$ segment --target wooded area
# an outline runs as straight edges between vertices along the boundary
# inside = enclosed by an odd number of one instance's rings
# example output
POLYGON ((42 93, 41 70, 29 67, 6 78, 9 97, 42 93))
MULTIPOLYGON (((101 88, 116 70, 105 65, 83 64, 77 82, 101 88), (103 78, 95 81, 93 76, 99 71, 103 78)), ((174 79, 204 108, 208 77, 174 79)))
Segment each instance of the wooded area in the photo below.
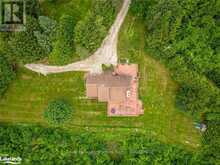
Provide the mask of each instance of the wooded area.
POLYGON ((202 164, 202 162, 199 158, 200 154, 193 155, 192 151, 187 151, 178 146, 166 144, 147 138, 142 134, 132 134, 123 141, 119 139, 115 139, 115 141, 110 141, 104 140, 99 136, 94 133, 86 133, 88 132, 71 134, 59 129, 43 128, 39 126, 32 126, 27 127, 23 126, 18 126, 2 125, 0 128, 0 153, 12 156, 21 156, 23 165, 36 164, 42 165, 49 164, 63 165, 78 164, 150 164, 159 164, 163 165, 184 164, 202 164))

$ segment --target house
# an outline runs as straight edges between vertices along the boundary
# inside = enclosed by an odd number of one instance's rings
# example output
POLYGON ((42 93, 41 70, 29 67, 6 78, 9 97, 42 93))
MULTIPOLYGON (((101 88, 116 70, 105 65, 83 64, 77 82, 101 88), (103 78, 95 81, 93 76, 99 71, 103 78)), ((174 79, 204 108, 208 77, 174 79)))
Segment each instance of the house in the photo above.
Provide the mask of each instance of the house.
POLYGON ((86 75, 86 96, 91 99, 98 99, 98 101, 103 102, 107 102, 108 104, 108 116, 138 116, 144 113, 142 106, 142 102, 138 99, 138 65, 134 64, 118 64, 114 69, 114 71, 104 71, 103 73, 99 74, 90 74, 86 75))

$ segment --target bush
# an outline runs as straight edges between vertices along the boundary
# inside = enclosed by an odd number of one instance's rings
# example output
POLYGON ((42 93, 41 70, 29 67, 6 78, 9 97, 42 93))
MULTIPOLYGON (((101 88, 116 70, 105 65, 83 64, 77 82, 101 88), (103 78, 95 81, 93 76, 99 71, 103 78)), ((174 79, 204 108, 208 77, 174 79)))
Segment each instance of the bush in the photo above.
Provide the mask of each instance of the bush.
POLYGON ((103 24, 103 18, 99 16, 95 17, 94 16, 92 13, 88 13, 90 14, 83 20, 78 23, 75 30, 76 37, 75 38, 75 43, 85 48, 91 52, 95 51, 101 44, 107 32, 107 30, 105 26, 103 24))
POLYGON ((57 28, 56 40, 53 44, 53 50, 49 57, 50 62, 53 64, 61 65, 69 63, 69 62, 72 58, 74 54, 75 49, 74 42, 74 30, 76 22, 75 22, 74 18, 70 15, 63 15, 60 19, 58 29, 57 28))
POLYGON ((56 38, 55 37, 55 35, 57 24, 58 23, 54 20, 49 18, 50 17, 43 16, 39 16, 38 20, 39 20, 40 27, 42 28, 44 33, 50 37, 52 39, 56 38))
POLYGON ((34 16, 32 17, 39 18, 37 17, 41 14, 41 10, 40 7, 39 0, 26 0, 26 11, 27 15, 34 16))
POLYGON ((142 18, 146 17, 148 9, 148 5, 149 7, 151 2, 152 3, 154 1, 140 0, 132 0, 132 4, 130 9, 132 14, 142 19, 142 18))
POLYGON ((36 37, 34 35, 34 31, 39 31, 40 29, 39 25, 38 24, 38 20, 33 17, 27 17, 27 23, 26 28, 27 30, 23 32, 14 33, 10 38, 8 42, 7 56, 14 59, 18 61, 21 61, 25 63, 32 62, 36 60, 39 60, 43 58, 47 55, 45 51, 39 44, 36 37))
POLYGON ((26 8, 25 7, 26 13, 26 19, 27 19, 25 27, 26 27, 26 31, 13 33, 1 32, 0 36, 0 49, 8 59, 15 61, 24 62, 24 63, 28 62, 32 62, 36 60, 38 60, 44 57, 46 53, 41 48, 38 44, 36 38, 33 33, 35 32, 33 31, 39 30, 38 20, 37 20, 41 12, 39 1, 40 0, 25 0, 26 8))
POLYGON ((9 63, 7 59, 2 55, 0 55, 0 97, 2 96, 7 89, 10 83, 13 79, 15 76, 15 72, 14 74, 12 66, 9 63))
POLYGON ((69 119, 72 112, 72 108, 69 103, 62 99, 58 99, 56 100, 50 101, 46 109, 45 108, 44 116, 48 121, 49 123, 56 124, 61 124, 68 120, 69 119))
POLYGON ((115 0, 98 0, 94 2, 93 10, 89 12, 88 13, 87 15, 83 20, 79 21, 75 29, 75 44, 76 44, 83 48, 86 48, 90 53, 95 51, 101 44, 107 33, 111 25, 112 24, 117 13, 116 7, 114 4, 115 0))
POLYGON ((49 37, 44 33, 40 33, 39 31, 35 31, 34 34, 34 35, 36 38, 39 45, 44 50, 45 54, 49 54, 52 50, 52 45, 49 37))
POLYGON ((114 71, 114 67, 111 63, 111 65, 108 65, 102 64, 102 70, 105 71, 114 71))
POLYGON ((54 20, 49 18, 49 17, 44 16, 40 16, 38 20, 39 20, 39 24, 41 28, 40 31, 34 31, 34 35, 36 38, 38 43, 44 51, 47 56, 52 50, 52 43, 55 38, 56 28, 57 24, 54 20))

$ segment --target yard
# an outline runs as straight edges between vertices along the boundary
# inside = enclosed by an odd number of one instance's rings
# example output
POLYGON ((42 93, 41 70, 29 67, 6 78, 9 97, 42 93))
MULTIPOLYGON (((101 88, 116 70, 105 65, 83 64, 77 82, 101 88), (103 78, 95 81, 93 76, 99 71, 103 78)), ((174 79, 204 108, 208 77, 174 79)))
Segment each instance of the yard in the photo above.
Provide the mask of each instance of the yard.
POLYGON ((129 59, 130 62, 138 63, 140 68, 141 77, 140 84, 140 97, 144 104, 145 114, 139 117, 119 117, 111 118, 107 117, 106 104, 88 100, 85 98, 84 73, 76 72, 72 72, 61 74, 57 74, 46 76, 39 75, 23 68, 19 69, 18 77, 10 87, 3 99, 0 102, 0 122, 31 124, 40 124, 49 126, 43 118, 42 114, 49 100, 60 97, 68 99, 74 105, 74 112, 70 121, 61 127, 70 131, 76 132, 85 131, 93 131, 102 136, 109 139, 119 140, 123 141, 123 137, 134 132, 141 132, 146 134, 146 136, 154 137, 164 142, 169 143, 180 144, 190 149, 195 148, 200 145, 200 135, 193 125, 193 121, 190 116, 175 108, 175 97, 178 86, 171 79, 167 70, 158 62, 153 59, 144 52, 143 33, 143 25, 130 16, 128 16, 125 23, 122 28, 119 39, 119 54, 121 60, 129 59))

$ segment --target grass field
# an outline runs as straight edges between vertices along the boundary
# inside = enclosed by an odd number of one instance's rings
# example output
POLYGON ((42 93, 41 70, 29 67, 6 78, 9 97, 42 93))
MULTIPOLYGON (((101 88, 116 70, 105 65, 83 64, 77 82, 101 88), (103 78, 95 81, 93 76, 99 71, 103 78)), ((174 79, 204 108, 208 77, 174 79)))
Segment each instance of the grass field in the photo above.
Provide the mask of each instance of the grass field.
POLYGON ((60 97, 68 99, 74 106, 74 112, 70 121, 69 121, 61 127, 70 131, 78 132, 83 131, 94 131, 101 136, 111 139, 118 140, 123 140, 123 137, 135 132, 141 132, 145 133, 147 137, 154 137, 164 142, 169 143, 180 144, 190 149, 195 148, 200 144, 200 135, 193 126, 193 121, 191 117, 175 108, 175 97, 178 86, 171 79, 167 70, 159 63, 149 56, 144 52, 143 31, 143 25, 130 16, 128 16, 125 23, 122 28, 119 39, 119 51, 120 59, 129 59, 130 62, 134 62, 139 64, 141 74, 140 89, 140 96, 144 104, 145 112, 143 116, 137 117, 122 117, 108 118, 106 111, 106 104, 88 100, 85 98, 84 73, 75 72, 45 76, 39 75, 23 68, 19 70, 18 76, 5 95, 0 102, 0 122, 32 124, 40 124, 49 126, 42 116, 44 108, 46 107, 49 100, 60 97))

